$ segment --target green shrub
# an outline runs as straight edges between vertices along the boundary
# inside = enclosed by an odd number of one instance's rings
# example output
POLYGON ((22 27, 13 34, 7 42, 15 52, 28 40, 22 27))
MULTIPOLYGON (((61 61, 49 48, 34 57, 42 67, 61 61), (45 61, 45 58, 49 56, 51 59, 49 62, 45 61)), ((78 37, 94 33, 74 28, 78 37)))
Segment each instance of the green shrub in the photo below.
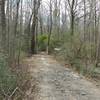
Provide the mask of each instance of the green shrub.
POLYGON ((39 35, 38 40, 38 46, 40 51, 45 51, 46 50, 48 37, 47 35, 43 34, 44 35, 39 35))

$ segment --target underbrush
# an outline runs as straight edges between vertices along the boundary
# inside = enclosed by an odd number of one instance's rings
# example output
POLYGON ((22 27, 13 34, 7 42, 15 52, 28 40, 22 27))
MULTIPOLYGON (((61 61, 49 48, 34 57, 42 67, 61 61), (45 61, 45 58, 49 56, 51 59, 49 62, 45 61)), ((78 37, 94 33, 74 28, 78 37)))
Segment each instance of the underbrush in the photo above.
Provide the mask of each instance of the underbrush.
POLYGON ((28 86, 30 86, 29 84, 30 80, 29 82, 30 76, 28 74, 28 70, 27 66, 26 66, 22 64, 19 64, 21 65, 14 67, 16 66, 11 67, 8 65, 7 60, 7 58, 8 60, 7 55, 5 55, 1 53, 0 54, 0 100, 22 100, 22 99, 25 95, 26 89, 27 91, 28 86))
POLYGON ((26 94, 26 91, 30 88, 31 84, 30 80, 31 78, 30 74, 29 73, 28 66, 24 63, 26 62, 22 61, 19 66, 20 67, 18 67, 12 70, 16 73, 16 74, 18 78, 17 83, 17 88, 18 88, 14 96, 12 97, 16 100, 23 100, 21 99, 25 98, 26 94))
POLYGON ((75 34, 72 38, 69 33, 67 34, 65 34, 64 38, 63 36, 61 40, 59 40, 59 42, 57 40, 57 43, 52 42, 50 43, 53 43, 53 49, 51 45, 51 47, 53 52, 55 56, 59 56, 58 58, 62 60, 67 64, 68 63, 70 63, 71 67, 75 70, 76 70, 81 74, 86 76, 91 77, 94 75, 95 75, 96 71, 94 70, 96 70, 95 57, 95 51, 96 53, 95 49, 96 51, 95 47, 96 48, 94 44, 95 43, 89 43, 91 42, 87 41, 84 42, 81 38, 79 34, 75 34), (60 48, 59 51, 55 51, 54 48, 60 48), (54 45, 58 43, 59 43, 60 42, 60 44, 58 45, 54 45))
POLYGON ((7 56, 6 56, 2 54, 0 54, 0 93, 1 97, 0 100, 1 100, 5 97, 6 97, 10 96, 16 87, 17 85, 17 76, 13 73, 11 72, 10 67, 9 69, 6 59, 7 61, 7 56))

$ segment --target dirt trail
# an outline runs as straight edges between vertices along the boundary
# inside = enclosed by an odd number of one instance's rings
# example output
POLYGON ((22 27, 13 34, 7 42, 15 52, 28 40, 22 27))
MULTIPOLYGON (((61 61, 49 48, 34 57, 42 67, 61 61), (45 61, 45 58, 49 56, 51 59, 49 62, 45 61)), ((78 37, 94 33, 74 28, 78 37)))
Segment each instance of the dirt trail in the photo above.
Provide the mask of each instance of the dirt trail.
POLYGON ((28 98, 23 100, 100 100, 100 90, 96 88, 96 86, 90 82, 86 80, 82 77, 75 73, 69 69, 64 67, 65 66, 60 65, 57 61, 53 59, 53 57, 46 55, 34 55, 36 56, 29 58, 31 59, 27 59, 28 65, 30 69, 30 72, 32 76, 32 78, 35 78, 37 82, 36 82, 37 84, 34 88, 34 82, 32 83, 33 87, 33 90, 32 88, 27 92, 28 98))

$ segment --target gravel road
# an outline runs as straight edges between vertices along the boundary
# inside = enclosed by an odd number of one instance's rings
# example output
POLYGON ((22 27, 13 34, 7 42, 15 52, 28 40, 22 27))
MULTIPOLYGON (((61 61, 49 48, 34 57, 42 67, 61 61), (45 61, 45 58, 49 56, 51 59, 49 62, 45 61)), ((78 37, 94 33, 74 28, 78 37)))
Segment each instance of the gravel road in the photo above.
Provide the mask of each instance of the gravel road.
POLYGON ((32 88, 26 94, 30 96, 25 100, 100 100, 100 90, 92 83, 88 81, 83 77, 72 71, 71 69, 67 68, 66 68, 58 62, 51 56, 45 55, 36 55, 27 60, 30 71, 32 78, 36 79, 36 84, 37 84, 34 88, 34 81, 32 84, 32 88))

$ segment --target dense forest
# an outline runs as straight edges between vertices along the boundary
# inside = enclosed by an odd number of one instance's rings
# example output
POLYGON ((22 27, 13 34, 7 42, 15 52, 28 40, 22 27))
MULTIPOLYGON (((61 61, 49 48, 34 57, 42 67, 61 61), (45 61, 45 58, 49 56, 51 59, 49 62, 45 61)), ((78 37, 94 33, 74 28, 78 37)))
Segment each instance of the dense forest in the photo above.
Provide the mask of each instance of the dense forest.
POLYGON ((15 68, 19 68, 21 62, 25 57, 29 57, 35 54, 37 54, 41 52, 46 52, 47 54, 51 54, 56 56, 56 57, 69 64, 76 70, 80 73, 87 76, 94 76, 98 74, 96 73, 100 73, 100 29, 99 31, 100 23, 100 1, 98 0, 0 0, 0 95, 4 97, 9 97, 13 95, 13 91, 17 86, 18 74, 16 77, 15 71, 12 70, 15 68))

